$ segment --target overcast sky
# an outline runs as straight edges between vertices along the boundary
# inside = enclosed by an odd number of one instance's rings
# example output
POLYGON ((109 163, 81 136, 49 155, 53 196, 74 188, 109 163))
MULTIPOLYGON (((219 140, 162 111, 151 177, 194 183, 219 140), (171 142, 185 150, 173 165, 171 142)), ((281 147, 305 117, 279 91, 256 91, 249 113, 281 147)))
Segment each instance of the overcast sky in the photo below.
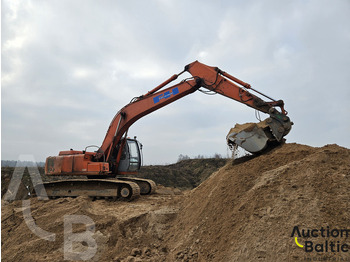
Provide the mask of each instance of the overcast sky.
MULTIPOLYGON (((350 148, 350 73, 350 0, 255 1, 163 0, 94 1, 90 0, 3 0, 2 5, 2 39, 1 120, 2 160, 16 160, 20 154, 33 154, 36 161, 44 161, 46 157, 71 148, 81 150, 90 145, 101 145, 110 122, 116 112, 134 97, 144 94, 195 60, 221 69, 249 83, 256 89, 276 99, 283 99, 291 120, 295 123, 286 141, 316 146, 335 143, 350 148)), ((137 121, 129 130, 130 137, 136 135, 144 146, 144 159, 146 164, 162 164, 176 162, 180 153, 191 157, 199 155, 210 156, 217 152, 225 157, 228 153, 225 138, 229 130, 235 123, 256 122, 254 110, 242 104, 219 95, 211 96, 196 92, 137 121)))

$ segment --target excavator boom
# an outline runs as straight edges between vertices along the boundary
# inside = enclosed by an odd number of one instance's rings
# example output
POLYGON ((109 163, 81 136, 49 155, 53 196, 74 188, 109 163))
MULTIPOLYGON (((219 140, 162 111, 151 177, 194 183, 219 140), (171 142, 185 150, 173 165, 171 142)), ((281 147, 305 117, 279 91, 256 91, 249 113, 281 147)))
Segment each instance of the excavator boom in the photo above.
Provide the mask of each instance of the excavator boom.
MULTIPOLYGON (((250 146, 243 142, 244 138, 240 137, 240 142, 234 138, 232 131, 227 138, 229 144, 235 143, 251 152, 256 152, 260 151, 265 147, 268 140, 274 139, 280 141, 291 129, 291 123, 286 111, 282 100, 273 100, 254 89, 248 84, 232 76, 216 67, 211 67, 196 61, 184 67, 184 71, 174 75, 170 78, 146 94, 136 98, 130 103, 121 109, 113 119, 108 129, 104 140, 98 152, 98 158, 103 156, 109 161, 114 147, 115 148, 131 125, 140 118, 162 107, 198 90, 200 88, 204 88, 208 90, 235 100, 259 111, 270 115, 269 120, 265 123, 265 127, 269 127, 271 135, 265 136, 265 142, 263 146, 257 146, 255 150, 250 150, 250 146), (192 75, 191 79, 184 80, 177 84, 164 89, 161 89, 166 85, 177 79, 180 75, 186 71, 192 75), (272 100, 267 102, 248 90, 250 90, 272 100), (280 108, 280 113, 276 108, 280 108)), ((118 163, 119 156, 115 159, 118 163)))

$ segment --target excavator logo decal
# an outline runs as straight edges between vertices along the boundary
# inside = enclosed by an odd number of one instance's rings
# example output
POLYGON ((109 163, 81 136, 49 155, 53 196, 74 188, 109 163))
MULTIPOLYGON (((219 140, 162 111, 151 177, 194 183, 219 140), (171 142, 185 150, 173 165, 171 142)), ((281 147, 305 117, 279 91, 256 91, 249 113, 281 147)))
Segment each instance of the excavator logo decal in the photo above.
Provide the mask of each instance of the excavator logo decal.
POLYGON ((171 92, 170 91, 166 91, 166 92, 157 96, 153 98, 154 104, 159 103, 161 99, 165 99, 169 98, 173 95, 175 95, 179 93, 178 87, 174 88, 173 88, 171 92))

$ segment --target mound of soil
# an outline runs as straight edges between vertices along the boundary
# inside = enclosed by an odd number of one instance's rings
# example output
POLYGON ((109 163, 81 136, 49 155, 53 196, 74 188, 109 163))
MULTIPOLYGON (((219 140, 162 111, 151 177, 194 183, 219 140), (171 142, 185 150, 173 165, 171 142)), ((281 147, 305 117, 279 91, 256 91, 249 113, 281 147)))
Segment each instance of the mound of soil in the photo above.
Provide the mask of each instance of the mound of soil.
MULTIPOLYGON (((26 222, 23 218, 28 208, 19 200, 9 203, 2 201, 2 261, 64 261, 64 219, 71 215, 83 215, 88 217, 94 222, 95 228, 94 238, 97 246, 96 254, 89 261, 261 261, 322 261, 327 260, 350 261, 350 252, 307 252, 296 245, 292 232, 296 225, 300 230, 315 229, 350 229, 350 149, 329 145, 319 148, 296 144, 286 144, 259 156, 251 156, 229 161, 226 165, 211 175, 208 179, 193 190, 185 192, 168 187, 160 186, 156 194, 149 196, 144 196, 134 202, 112 202, 105 200, 93 200, 82 197, 40 201, 34 198, 24 201, 30 201, 32 224, 26 222), (34 223, 44 230, 55 234, 55 241, 49 241, 40 238, 28 228, 34 223)), ((348 236, 339 237, 298 237, 299 243, 304 244, 306 240, 320 243, 334 241, 338 245, 350 244, 350 230, 348 236)), ((74 244, 74 250, 87 250, 86 242, 74 244)), ((74 227, 74 232, 84 232, 87 226, 79 224, 74 227)))
MULTIPOLYGON (((26 168, 23 175, 22 179, 20 182, 17 192, 16 199, 24 199, 28 198, 28 192, 30 192, 32 187, 32 183, 30 181, 29 172, 28 174, 28 169, 26 168), (27 186, 28 188, 25 187, 27 186)), ((8 190, 14 169, 13 167, 2 167, 1 170, 1 197, 2 199, 8 190)))
MULTIPOLYGON (((350 150, 333 145, 317 148, 296 144, 286 144, 268 153, 246 161, 234 161, 221 169, 189 194, 174 224, 169 240, 173 246, 173 260, 183 260, 185 259, 203 261, 288 261, 330 257, 338 259, 350 259, 350 252, 305 252, 303 248, 298 247, 291 236, 294 226, 305 229, 335 228, 350 229, 350 190, 350 150)), ((350 245, 350 232, 348 237, 332 239, 350 245)), ((320 237, 314 243, 325 242, 320 237)))
MULTIPOLYGON (((95 243, 89 247, 96 247, 96 253, 88 261, 135 261, 136 256, 139 262, 142 256, 143 261, 165 261, 169 251, 163 243, 165 235, 178 211, 179 201, 182 195, 168 188, 160 187, 167 192, 144 197, 132 202, 99 200, 93 201, 89 197, 63 198, 45 201, 32 198, 29 204, 18 200, 11 203, 2 201, 2 221, 1 225, 2 245, 1 261, 48 261, 79 260, 64 252, 64 246, 67 241, 65 237, 64 226, 69 216, 80 216, 91 220, 92 224, 73 222, 72 234, 88 232, 90 227, 94 226, 93 238, 95 243), (53 241, 42 239, 33 230, 33 223, 38 227, 54 236, 53 241), (29 207, 33 222, 23 218, 29 207)), ((75 241, 73 247, 73 253, 86 252, 89 246, 83 241, 75 241)))

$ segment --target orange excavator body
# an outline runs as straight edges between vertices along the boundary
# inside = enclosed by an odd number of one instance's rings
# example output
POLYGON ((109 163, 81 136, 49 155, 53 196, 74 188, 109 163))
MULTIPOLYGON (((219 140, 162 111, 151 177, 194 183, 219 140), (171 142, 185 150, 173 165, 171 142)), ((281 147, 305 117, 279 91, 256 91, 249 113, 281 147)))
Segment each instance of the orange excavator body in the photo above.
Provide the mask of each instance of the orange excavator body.
MULTIPOLYGON (((235 100, 259 111, 270 115, 269 121, 272 123, 266 128, 270 133, 267 137, 265 142, 270 139, 280 141, 290 130, 292 124, 284 108, 284 104, 282 100, 275 100, 250 87, 250 85, 223 71, 218 68, 205 65, 196 61, 184 67, 186 68, 180 73, 175 75, 145 94, 135 98, 118 112, 111 122, 103 142, 96 152, 77 151, 73 150, 65 151, 61 151, 58 156, 48 157, 46 161, 45 170, 46 175, 83 175, 92 178, 99 178, 114 177, 118 175, 135 174, 141 165, 140 144, 136 139, 131 139, 127 138, 128 129, 133 123, 142 117, 175 101, 202 88, 207 90, 203 92, 214 92, 235 100), (189 79, 186 79, 172 86, 165 88, 164 87, 176 79, 184 72, 188 72, 193 76, 189 79), (264 101, 260 96, 267 98, 271 101, 264 101)), ((238 144, 244 148, 244 140, 248 137, 238 138, 231 136, 231 140, 228 139, 228 143, 238 144)), ((266 145, 258 146, 259 151, 266 145)), ((249 141, 254 144, 257 140, 249 141)))

